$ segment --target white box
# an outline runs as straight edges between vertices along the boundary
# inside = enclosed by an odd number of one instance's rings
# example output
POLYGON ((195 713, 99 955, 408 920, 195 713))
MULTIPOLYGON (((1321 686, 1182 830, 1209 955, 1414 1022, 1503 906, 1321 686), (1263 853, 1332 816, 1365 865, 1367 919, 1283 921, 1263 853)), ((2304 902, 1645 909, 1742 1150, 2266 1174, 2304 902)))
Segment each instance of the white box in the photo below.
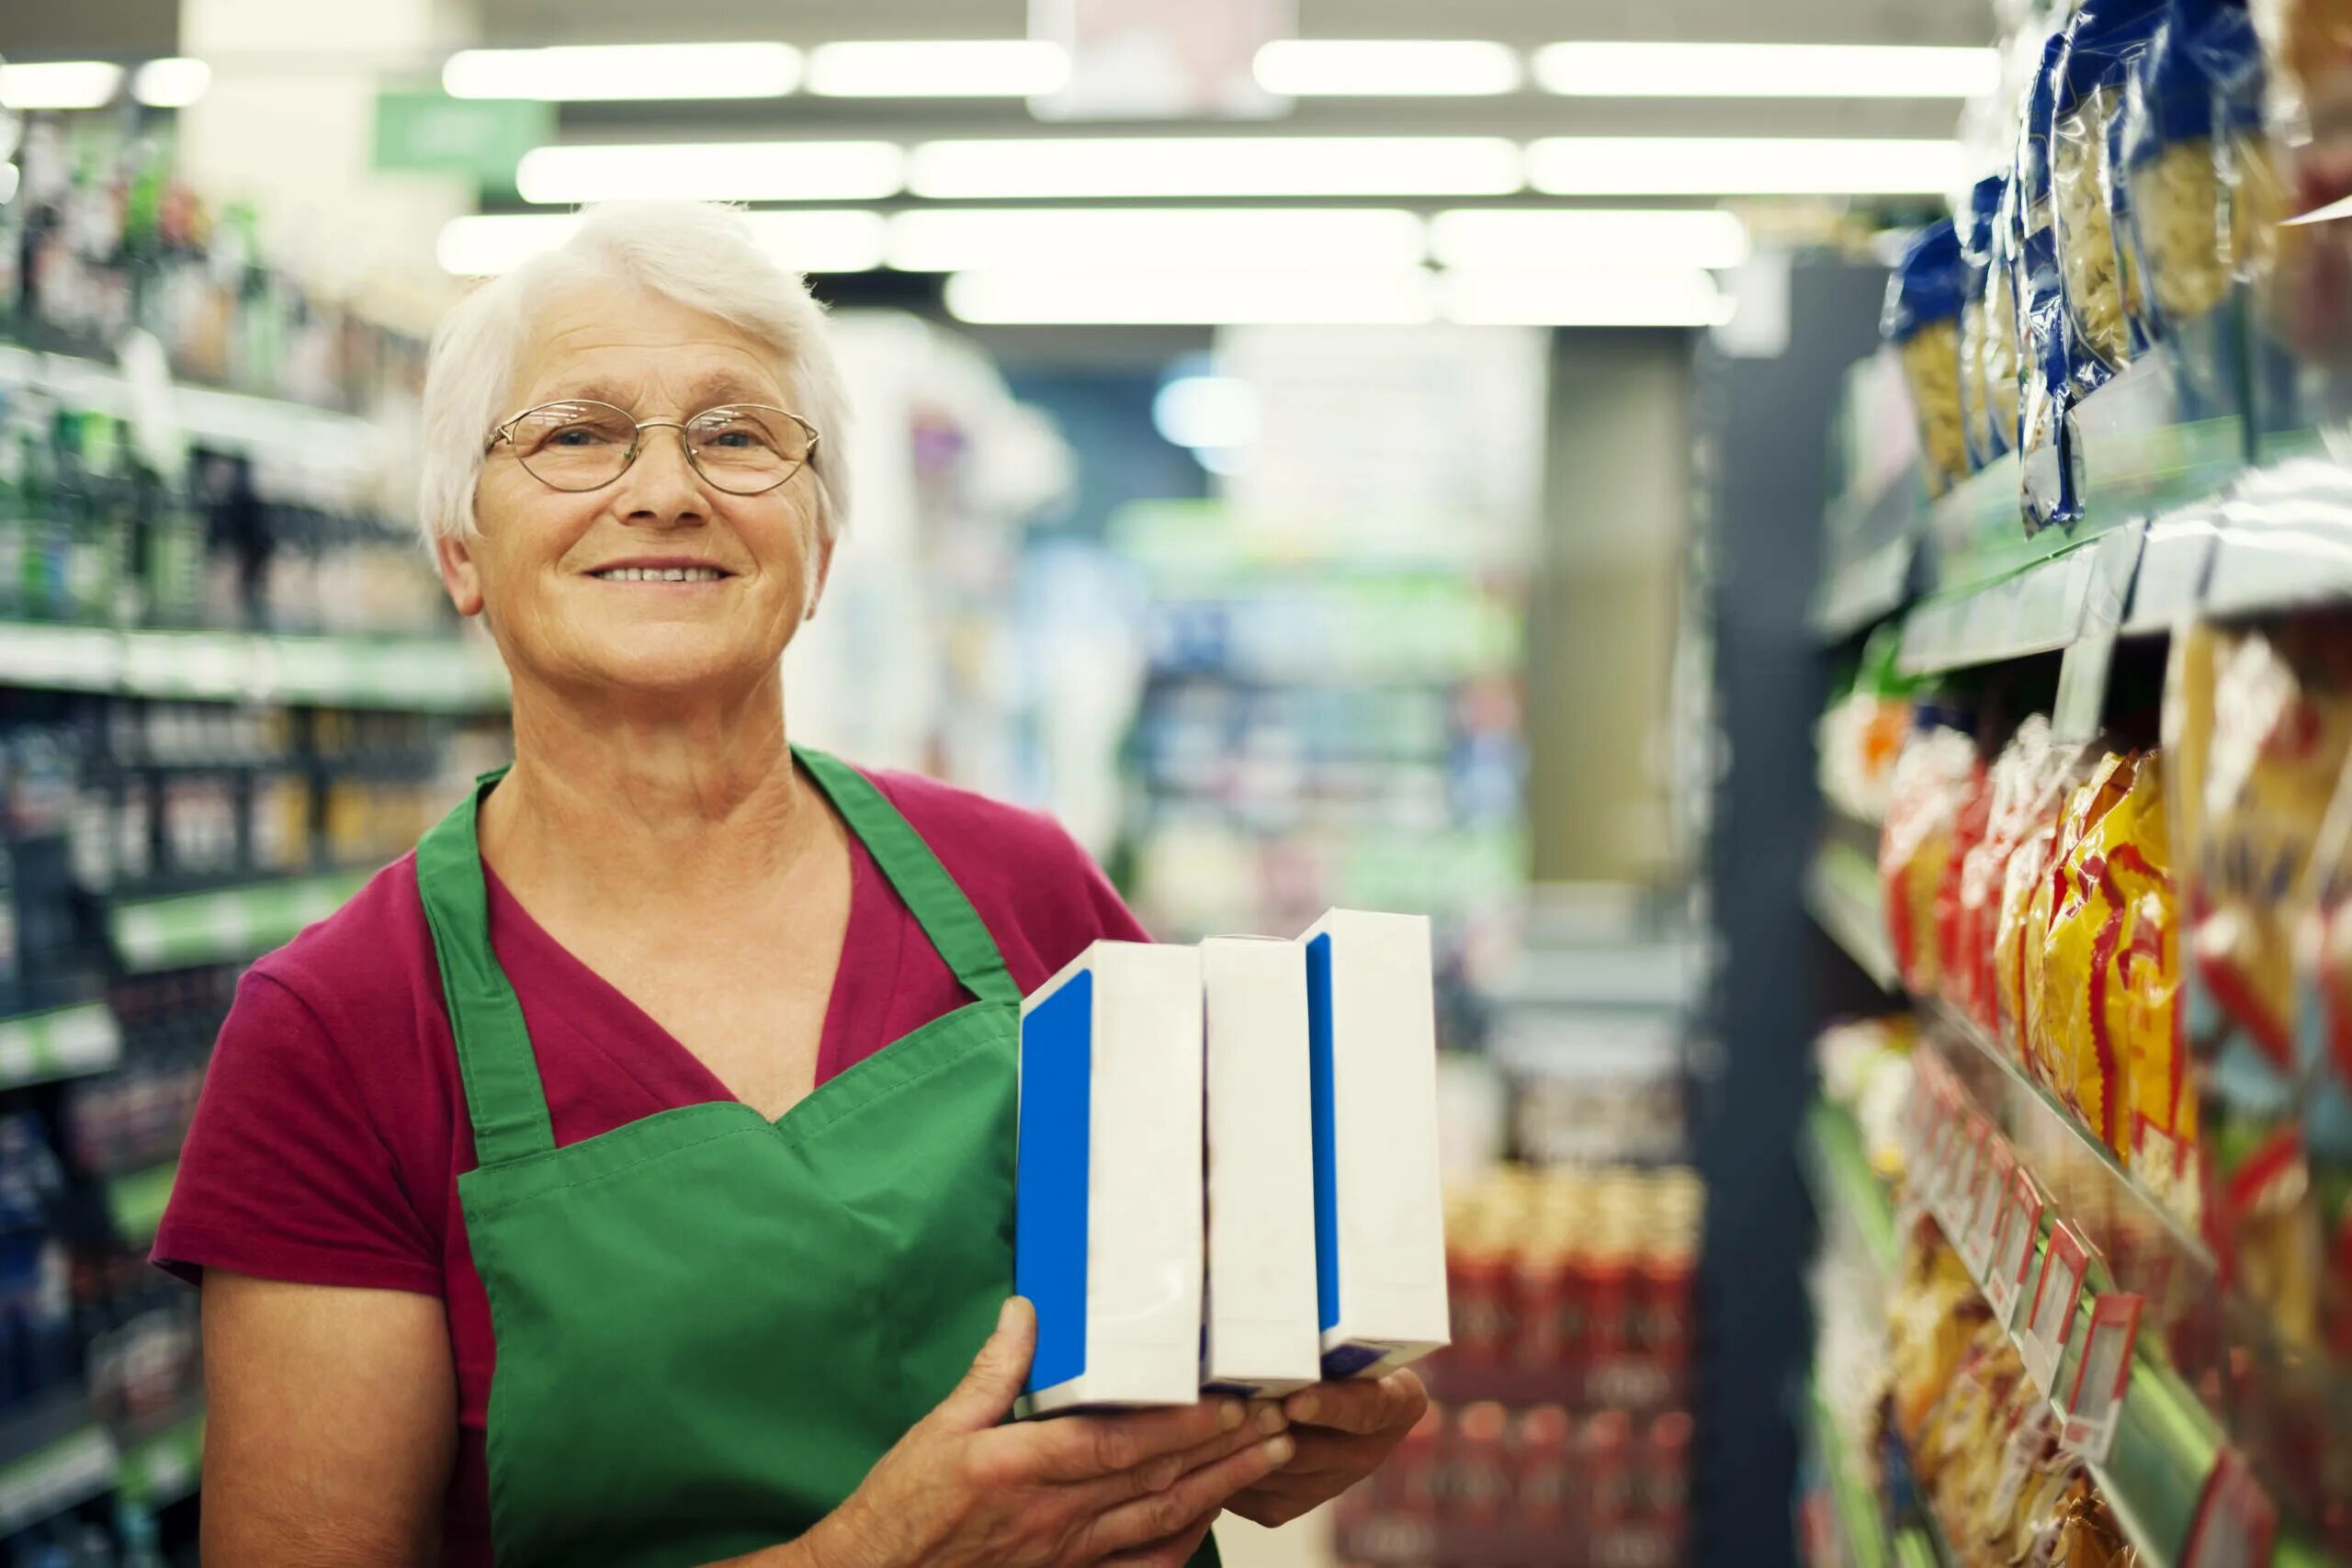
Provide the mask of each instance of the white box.
POLYGON ((1203 1243, 1202 1188, 1203 1010, 1200 954, 1192 948, 1098 941, 1022 1004, 1016 1180, 1015 1288, 1037 1308, 1038 1343, 1029 1385, 1031 1410, 1041 1415, 1081 1405, 1186 1404, 1197 1398, 1203 1243))
POLYGON ((1295 942, 1255 937, 1212 937, 1200 944, 1205 1023, 1207 1278, 1204 1285, 1201 1377, 1204 1388, 1247 1397, 1274 1397, 1317 1380, 1319 1349, 1305 949, 1295 942))
POLYGON ((1427 917, 1332 909, 1304 934, 1307 974, 1321 1368, 1325 1379, 1378 1376, 1447 1345, 1450 1336, 1436 1108, 1434 1000, 1430 928, 1427 917))

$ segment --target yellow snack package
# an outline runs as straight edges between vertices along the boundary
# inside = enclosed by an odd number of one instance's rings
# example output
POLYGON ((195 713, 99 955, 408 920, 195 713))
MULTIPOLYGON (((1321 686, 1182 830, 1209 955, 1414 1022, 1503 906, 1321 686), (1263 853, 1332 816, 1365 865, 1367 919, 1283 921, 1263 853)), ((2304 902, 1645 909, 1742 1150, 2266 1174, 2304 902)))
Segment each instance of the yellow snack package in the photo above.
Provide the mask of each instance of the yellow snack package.
MULTIPOLYGON (((2039 985, 2040 949, 2048 926, 2034 924, 2034 903, 2050 881, 2061 824, 2084 754, 2075 747, 2042 746, 2019 764, 2031 773, 2023 786, 1995 913, 1991 987, 1996 1005, 1996 1034, 2013 1060, 2030 1072, 2031 1061, 2028 1032, 2028 984, 2039 985)), ((2041 917, 2046 923, 2049 909, 2045 903, 2041 917)))
POLYGON ((2070 795, 2052 845, 2051 870, 2037 887, 2027 917, 2024 951, 2027 1066, 2029 1072, 2090 1124, 2097 1125, 2078 1101, 2072 1066, 2076 1038, 2086 1032, 2096 925, 2091 922, 2091 883, 2082 861, 2089 837, 2129 788, 2134 766, 2132 758, 2109 752, 2100 759, 2088 779, 2070 795))

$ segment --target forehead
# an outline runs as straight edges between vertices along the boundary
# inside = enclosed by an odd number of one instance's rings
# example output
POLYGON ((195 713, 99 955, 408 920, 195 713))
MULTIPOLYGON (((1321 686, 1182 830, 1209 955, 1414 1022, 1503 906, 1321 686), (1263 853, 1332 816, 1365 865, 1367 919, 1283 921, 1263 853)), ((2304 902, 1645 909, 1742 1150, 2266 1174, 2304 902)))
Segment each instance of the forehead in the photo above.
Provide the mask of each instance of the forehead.
POLYGON ((622 285, 597 283, 570 288, 548 299, 533 316, 510 389, 510 406, 523 406, 560 397, 594 397, 627 407, 641 417, 687 413, 723 399, 788 404, 789 373, 783 355, 758 338, 728 321, 650 291, 622 285))

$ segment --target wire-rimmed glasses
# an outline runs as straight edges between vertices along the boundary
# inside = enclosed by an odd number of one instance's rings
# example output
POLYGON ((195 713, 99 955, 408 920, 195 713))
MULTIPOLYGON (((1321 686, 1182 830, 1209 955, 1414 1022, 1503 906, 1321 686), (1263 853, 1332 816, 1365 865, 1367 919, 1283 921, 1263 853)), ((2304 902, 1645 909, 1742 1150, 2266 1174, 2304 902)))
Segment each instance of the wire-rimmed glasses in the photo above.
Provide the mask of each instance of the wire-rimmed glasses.
POLYGON ((571 493, 597 490, 618 480, 643 450, 644 431, 663 427, 679 430, 688 460, 698 475, 719 491, 740 496, 759 495, 783 485, 809 462, 820 438, 816 428, 798 415, 767 405, 732 403, 708 409, 685 420, 639 421, 622 408, 593 400, 571 399, 537 405, 496 426, 485 452, 506 444, 527 472, 549 488, 571 493))

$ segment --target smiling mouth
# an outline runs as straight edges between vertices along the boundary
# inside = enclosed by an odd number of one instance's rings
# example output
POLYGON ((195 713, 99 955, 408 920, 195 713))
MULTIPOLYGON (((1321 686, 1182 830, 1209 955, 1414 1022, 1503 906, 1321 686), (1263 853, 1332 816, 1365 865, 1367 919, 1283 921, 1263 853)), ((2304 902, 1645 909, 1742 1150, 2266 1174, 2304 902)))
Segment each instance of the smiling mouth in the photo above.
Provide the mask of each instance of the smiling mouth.
POLYGON ((600 581, 617 582, 715 582, 733 575, 716 567, 619 567, 593 571, 589 575, 600 581))

